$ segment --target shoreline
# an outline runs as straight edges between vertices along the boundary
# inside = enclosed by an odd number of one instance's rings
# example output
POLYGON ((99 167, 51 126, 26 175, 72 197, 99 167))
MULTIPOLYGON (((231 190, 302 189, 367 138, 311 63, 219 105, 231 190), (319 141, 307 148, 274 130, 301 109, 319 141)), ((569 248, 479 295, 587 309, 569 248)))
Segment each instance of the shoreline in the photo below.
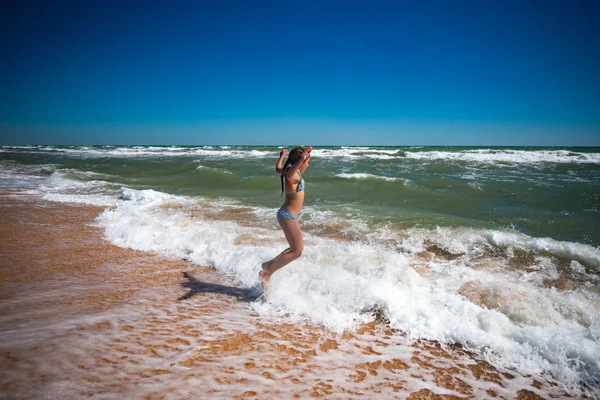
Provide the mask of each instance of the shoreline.
POLYGON ((142 398, 194 398, 205 394, 212 398, 360 398, 377 396, 416 399, 494 398, 525 399, 569 397, 542 377, 521 376, 511 371, 500 371, 457 346, 442 346, 436 342, 410 341, 378 320, 350 332, 337 333, 306 323, 293 323, 264 319, 248 305, 252 300, 247 291, 230 278, 209 267, 115 246, 104 240, 102 230, 92 224, 103 207, 48 202, 18 191, 1 191, 0 196, 1 223, 0 312, 0 391, 6 398, 63 397, 142 398))

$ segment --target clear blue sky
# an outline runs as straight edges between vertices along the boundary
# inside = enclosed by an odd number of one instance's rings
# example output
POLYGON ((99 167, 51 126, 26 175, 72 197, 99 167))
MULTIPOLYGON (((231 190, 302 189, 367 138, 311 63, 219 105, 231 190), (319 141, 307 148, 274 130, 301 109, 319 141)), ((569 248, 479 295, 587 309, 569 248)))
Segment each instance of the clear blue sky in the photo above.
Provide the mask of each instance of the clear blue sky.
POLYGON ((209 1, 5 0, 0 3, 0 144, 361 144, 398 145, 577 145, 600 146, 600 0, 479 1, 309 1, 213 0, 209 1))

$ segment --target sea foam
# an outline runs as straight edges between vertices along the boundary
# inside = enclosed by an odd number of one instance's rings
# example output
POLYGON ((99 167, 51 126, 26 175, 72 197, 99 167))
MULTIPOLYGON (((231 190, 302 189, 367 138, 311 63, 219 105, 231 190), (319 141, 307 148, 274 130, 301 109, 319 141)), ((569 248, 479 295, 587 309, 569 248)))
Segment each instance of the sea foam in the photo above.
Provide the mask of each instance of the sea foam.
POLYGON ((576 164, 585 163, 600 163, 600 153, 588 153, 574 152, 566 150, 517 150, 503 149, 499 150, 493 149, 477 149, 475 150, 451 151, 431 151, 405 152, 406 158, 421 160, 437 160, 435 159, 489 163, 529 164, 540 163, 572 163, 576 164))
MULTIPOLYGON (((482 245, 517 245, 575 255, 586 262, 596 262, 594 249, 546 241, 544 246, 527 237, 489 231, 446 232, 441 231, 414 232, 413 242, 398 240, 398 247, 385 245, 375 240, 341 241, 304 233, 305 249, 302 257, 273 275, 266 302, 252 304, 255 310, 265 317, 317 323, 335 331, 350 329, 373 318, 373 310, 380 310, 389 321, 390 326, 403 332, 411 339, 424 338, 446 343, 459 343, 497 365, 516 369, 522 373, 548 373, 576 392, 581 384, 597 385, 600 372, 599 316, 597 295, 580 290, 560 293, 553 288, 539 286, 537 281, 521 281, 518 274, 502 270, 502 263, 486 268, 477 268, 472 261, 483 254, 482 245), (432 241, 449 251, 462 254, 460 258, 423 260, 418 257, 432 241)), ((271 258, 288 246, 277 227, 216 218, 207 219, 190 211, 198 209, 198 199, 170 195, 150 190, 141 191, 122 188, 116 207, 104 211, 97 219, 108 240, 118 245, 185 259, 200 265, 209 265, 236 278, 243 286, 258 286, 258 273, 261 263, 271 258)), ((202 212, 210 213, 210 207, 223 207, 216 202, 203 200, 202 212)))
MULTIPOLYGON (((56 171, 52 173, 47 179, 35 189, 46 200, 52 201, 77 203, 101 206, 113 205, 115 203, 114 192, 121 185, 98 179, 84 180, 72 179, 68 177, 69 170, 56 171)), ((99 178, 105 175, 90 172, 76 171, 75 173, 79 175, 85 175, 89 178, 99 178)))
MULTIPOLYGON (((550 163, 573 164, 600 164, 600 153, 592 153, 558 149, 545 150, 497 149, 441 150, 427 150, 421 147, 397 148, 375 147, 366 147, 314 148, 312 153, 315 158, 322 159, 375 160, 439 160, 472 162, 497 165, 510 164, 527 164, 550 163)), ((208 159, 252 159, 277 158, 280 149, 259 149, 242 146, 2 146, 0 152, 21 152, 25 151, 29 154, 63 154, 74 157, 89 158, 115 157, 120 158, 180 157, 198 156, 208 159)))
POLYGON ((336 175, 338 177, 348 179, 376 179, 390 181, 406 181, 405 179, 396 177, 392 177, 382 176, 366 173, 341 173, 336 175))

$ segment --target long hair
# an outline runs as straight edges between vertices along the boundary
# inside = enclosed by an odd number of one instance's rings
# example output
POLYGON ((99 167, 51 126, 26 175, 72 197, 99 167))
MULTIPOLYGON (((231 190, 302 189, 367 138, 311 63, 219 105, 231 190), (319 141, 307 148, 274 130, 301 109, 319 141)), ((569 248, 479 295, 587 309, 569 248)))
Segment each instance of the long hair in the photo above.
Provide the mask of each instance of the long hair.
POLYGON ((301 157, 304 148, 300 147, 296 147, 289 152, 287 160, 282 168, 281 177, 281 184, 282 196, 284 191, 284 177, 291 166, 295 164, 301 157))

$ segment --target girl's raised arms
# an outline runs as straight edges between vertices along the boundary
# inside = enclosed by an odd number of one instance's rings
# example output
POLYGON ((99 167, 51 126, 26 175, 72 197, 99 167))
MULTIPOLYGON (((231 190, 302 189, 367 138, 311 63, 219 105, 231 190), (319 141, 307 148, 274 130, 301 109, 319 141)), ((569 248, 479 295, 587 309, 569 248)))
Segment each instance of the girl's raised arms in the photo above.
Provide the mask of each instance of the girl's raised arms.
POLYGON ((283 160, 286 154, 287 154, 287 149, 286 151, 285 149, 281 151, 280 154, 279 158, 276 164, 276 168, 275 170, 277 174, 281 174, 283 170, 282 171, 282 166, 283 160))

